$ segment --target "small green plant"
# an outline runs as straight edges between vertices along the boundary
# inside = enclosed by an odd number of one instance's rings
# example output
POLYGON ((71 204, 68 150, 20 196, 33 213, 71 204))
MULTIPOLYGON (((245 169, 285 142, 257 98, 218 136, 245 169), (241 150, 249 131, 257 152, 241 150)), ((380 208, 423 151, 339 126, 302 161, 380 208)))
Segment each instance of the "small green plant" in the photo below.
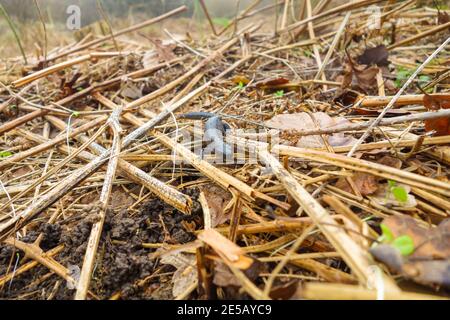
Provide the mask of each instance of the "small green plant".
POLYGON ((0 151, 0 158, 6 158, 11 156, 12 154, 12 152, 8 151, 0 151))
POLYGON ((221 26, 225 28, 229 26, 231 22, 230 19, 223 17, 215 17, 217 18, 213 18, 213 23, 217 25, 221 26))
POLYGON ((392 194, 397 201, 401 203, 406 203, 408 199, 408 194, 405 189, 404 187, 400 186, 397 185, 396 181, 390 180, 388 180, 389 192, 392 193, 392 194))
POLYGON ((391 230, 386 225, 382 224, 380 226, 382 231, 382 235, 378 239, 378 241, 384 243, 389 244, 399 250, 403 256, 408 256, 414 252, 414 244, 413 240, 410 236, 406 235, 398 236, 400 237, 395 238, 391 230))
POLYGON ((408 69, 401 66, 400 65, 397 69, 397 76, 395 82, 396 87, 398 88, 402 87, 403 83, 411 76, 413 71, 408 69))
MULTIPOLYGON (((399 66, 397 69, 397 76, 395 82, 395 86, 398 88, 402 87, 405 81, 413 74, 414 70, 409 69, 399 66)), ((429 82, 431 79, 429 76, 425 75, 420 75, 418 78, 419 85, 422 86, 429 82)))
POLYGON ((275 92, 275 97, 280 98, 284 96, 284 90, 279 90, 275 92))
POLYGON ((309 58, 312 57, 313 54, 311 50, 305 49, 304 51, 304 55, 309 58))
POLYGON ((241 80, 238 85, 235 87, 239 90, 242 90, 244 87, 245 86, 243 82, 241 80))
POLYGON ((73 111, 72 113, 72 117, 79 117, 80 115, 81 114, 77 111, 73 111))
POLYGON ((429 82, 432 79, 428 76, 426 75, 422 75, 420 76, 419 77, 419 84, 422 85, 423 85, 429 82))

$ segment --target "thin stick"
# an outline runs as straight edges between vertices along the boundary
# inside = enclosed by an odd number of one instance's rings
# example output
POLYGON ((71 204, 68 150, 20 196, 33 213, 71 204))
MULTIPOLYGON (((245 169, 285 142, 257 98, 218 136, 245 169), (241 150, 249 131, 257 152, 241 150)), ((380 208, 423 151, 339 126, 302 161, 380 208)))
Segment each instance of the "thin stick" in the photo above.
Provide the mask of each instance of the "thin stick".
POLYGON ((403 46, 410 43, 431 35, 433 35, 437 33, 445 30, 449 28, 450 26, 450 20, 449 22, 442 24, 423 32, 411 37, 395 43, 387 47, 388 50, 392 50, 398 47, 403 46))
POLYGON ((320 68, 315 77, 314 80, 318 80, 322 75, 326 66, 328 63, 338 43, 348 21, 351 15, 351 11, 349 11, 345 16, 340 26, 326 55, 320 67, 320 68))
POLYGON ((1 3, 0 5, 0 11, 6 20, 16 40, 18 46, 20 50, 25 63, 26 64, 28 64, 27 58, 19 36, 15 26, 8 13, 1 3))
POLYGON ((214 35, 216 36, 218 35, 213 22, 211 18, 208 10, 206 4, 205 6, 204 0, 199 0, 200 3, 207 19, 212 30, 214 35))
MULTIPOLYGON (((114 37, 118 37, 124 34, 138 30, 163 20, 167 18, 187 10, 187 6, 181 6, 177 8, 162 15, 132 26, 119 31, 112 34, 114 37)), ((53 61, 60 58, 71 54, 94 46, 111 39, 111 34, 98 39, 94 40, 72 49, 61 53, 49 58, 49 61, 53 61)))
MULTIPOLYGON (((414 114, 383 119, 378 123, 378 126, 388 126, 413 122, 420 121, 450 117, 450 109, 440 109, 442 110, 418 113, 414 114)), ((354 123, 343 125, 339 125, 327 128, 316 129, 308 130, 300 130, 292 131, 301 136, 306 136, 324 134, 329 134, 348 131, 356 131, 368 128, 373 124, 373 121, 363 121, 365 122, 354 123)))
POLYGON ((113 132, 113 141, 111 149, 111 155, 104 180, 104 182, 99 201, 100 205, 99 220, 93 225, 88 242, 81 272, 75 296, 75 300, 85 300, 87 293, 94 265, 98 247, 106 215, 108 203, 110 197, 112 186, 116 173, 119 158, 121 143, 120 134, 122 130, 119 122, 119 118, 122 108, 118 108, 113 111, 109 120, 110 127, 113 132))
MULTIPOLYGON (((371 279, 370 274, 370 267, 373 263, 368 253, 357 244, 353 240, 343 229, 339 227, 330 215, 320 204, 280 163, 275 157, 266 150, 259 148, 258 153, 264 162, 270 165, 276 175, 286 188, 289 193, 313 220, 315 224, 327 238, 333 246, 341 255, 344 260, 349 266, 363 285, 367 285, 371 279)), ((385 276, 385 286, 388 291, 394 291, 399 290, 394 282, 385 276)))
POLYGON ((103 7, 102 0, 98 0, 96 1, 97 5, 97 9, 100 13, 102 15, 103 19, 106 23, 108 27, 108 31, 110 34, 110 36, 116 49, 116 51, 120 52, 120 50, 115 37, 110 20, 103 7))
POLYGON ((34 0, 34 3, 38 13, 39 18, 43 27, 44 37, 44 63, 43 65, 45 66, 47 62, 47 53, 48 47, 47 49, 48 44, 48 40, 47 31, 46 25, 39 5, 38 0, 34 0))

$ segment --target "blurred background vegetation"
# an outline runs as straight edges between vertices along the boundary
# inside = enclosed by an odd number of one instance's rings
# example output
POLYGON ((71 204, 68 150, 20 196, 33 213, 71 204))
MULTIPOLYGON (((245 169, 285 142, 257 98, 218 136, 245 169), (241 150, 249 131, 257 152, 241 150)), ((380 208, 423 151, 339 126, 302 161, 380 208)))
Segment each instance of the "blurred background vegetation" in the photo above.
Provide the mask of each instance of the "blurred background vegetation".
MULTIPOLYGON (((98 8, 98 1, 100 1, 103 8, 110 21, 114 31, 118 30, 162 14, 183 5, 187 6, 188 10, 142 30, 146 35, 157 37, 163 35, 163 28, 167 29, 174 33, 184 33, 188 32, 192 35, 206 35, 209 30, 208 25, 205 21, 205 17, 198 0, 38 0, 0 0, 1 4, 8 14, 26 51, 34 50, 38 47, 43 48, 44 30, 36 6, 38 2, 43 21, 45 22, 48 48, 65 45, 80 38, 80 32, 68 30, 66 23, 68 18, 67 9, 69 5, 78 5, 81 10, 81 18, 82 36, 86 35, 86 30, 95 34, 104 34, 109 31, 102 26, 103 17, 98 8)), ((229 23, 236 13, 238 3, 241 11, 255 0, 204 0, 209 12, 219 29, 229 23)), ((20 54, 14 35, 4 16, 0 13, 0 60, 9 57, 20 54)), ((272 4, 276 0, 263 0, 255 9, 272 4)), ((273 10, 268 10, 267 16, 273 16, 273 10)), ((280 4, 278 9, 283 10, 280 4)))
MULTIPOLYGON (((148 16, 157 16, 184 4, 190 9, 181 15, 187 17, 191 17, 195 12, 197 5, 197 0, 101 0, 106 12, 114 17, 120 17, 122 18, 137 14, 145 14, 148 16)), ((48 19, 55 22, 64 22, 67 16, 66 10, 69 5, 76 5, 81 8, 83 25, 89 24, 99 19, 99 15, 97 9, 96 0, 38 0, 39 3, 48 19)), ((0 4, 3 5, 10 15, 22 21, 33 20, 37 19, 36 11, 32 0, 0 0, 0 4)), ((234 13, 236 5, 236 1, 230 0, 204 0, 212 15, 228 16, 231 17, 234 13)), ((249 5, 250 0, 241 0, 239 5, 243 8, 249 5)), ((263 0, 262 4, 270 3, 270 0, 263 0)))

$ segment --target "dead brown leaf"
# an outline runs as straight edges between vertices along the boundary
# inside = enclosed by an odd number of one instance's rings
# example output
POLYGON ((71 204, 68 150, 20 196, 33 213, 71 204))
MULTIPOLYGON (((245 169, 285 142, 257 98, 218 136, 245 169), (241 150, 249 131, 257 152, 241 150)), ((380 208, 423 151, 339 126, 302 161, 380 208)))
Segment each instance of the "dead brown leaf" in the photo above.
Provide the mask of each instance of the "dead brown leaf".
POLYGON ((389 63, 388 59, 389 53, 385 45, 380 45, 373 48, 369 48, 365 50, 363 54, 359 56, 357 60, 359 64, 366 65, 370 65, 374 64, 380 66, 385 66, 389 65, 389 63))
MULTIPOLYGON (((270 127, 284 131, 298 131, 298 133, 309 130, 330 128, 336 126, 344 125, 350 122, 344 118, 340 117, 331 118, 328 114, 321 112, 309 113, 303 112, 302 113, 284 114, 277 115, 268 121, 266 121, 266 125, 270 127)), ((356 142, 356 139, 343 133, 336 133, 325 137, 330 145, 334 147, 352 145, 356 142)), ((321 136, 318 135, 302 136, 296 143, 297 147, 310 148, 321 148, 325 146, 324 142, 321 136)))
MULTIPOLYGON (((450 118, 446 117, 423 121, 425 122, 425 128, 427 132, 435 131, 434 136, 442 136, 450 134, 450 118)), ((423 101, 426 108, 431 111, 436 110, 442 109, 446 109, 450 108, 450 95, 438 95, 440 96, 425 94, 423 101)))
POLYGON ((450 287, 450 219, 443 220, 437 228, 429 228, 419 225, 417 221, 408 216, 394 216, 384 219, 383 223, 389 228, 395 238, 406 235, 412 239, 414 243, 414 252, 410 255, 405 257, 401 255, 399 250, 388 244, 378 245, 370 250, 371 254, 379 261, 385 264, 393 272, 398 273, 418 283, 426 285, 437 286, 450 287))
POLYGON ((211 223, 213 228, 219 225, 224 223, 230 219, 230 214, 226 214, 224 210, 229 202, 232 198, 231 193, 213 184, 209 184, 201 187, 200 189, 205 195, 211 214, 211 223))
POLYGON ((163 255, 161 259, 161 264, 167 264, 171 265, 177 269, 172 278, 173 286, 172 293, 175 298, 185 292, 188 288, 196 282, 198 278, 196 263, 196 259, 195 255, 177 251, 173 251, 163 255))
MULTIPOLYGON (((364 196, 372 194, 378 190, 378 178, 373 175, 365 173, 356 172, 352 177, 352 179, 357 189, 358 189, 362 196, 364 196)), ((350 185, 344 177, 341 177, 334 186, 338 188, 349 193, 353 193, 353 190, 350 185)))
POLYGON ((383 223, 389 228, 395 237, 406 235, 410 236, 413 239, 415 251, 411 256, 411 258, 444 259, 450 259, 450 219, 446 219, 440 223, 440 225, 436 228, 426 228, 418 224, 416 220, 408 216, 393 216, 388 218, 384 219, 383 223))

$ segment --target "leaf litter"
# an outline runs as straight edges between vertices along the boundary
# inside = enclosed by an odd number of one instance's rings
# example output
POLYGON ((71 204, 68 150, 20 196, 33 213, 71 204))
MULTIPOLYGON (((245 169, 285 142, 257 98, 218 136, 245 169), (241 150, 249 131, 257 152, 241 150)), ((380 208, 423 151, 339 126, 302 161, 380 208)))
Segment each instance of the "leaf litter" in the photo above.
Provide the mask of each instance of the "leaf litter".
POLYGON ((371 283, 373 266, 381 272, 387 299, 448 298, 449 268, 450 161, 448 47, 437 49, 447 41, 448 11, 434 8, 431 1, 418 5, 380 1, 384 14, 379 30, 370 29, 362 17, 372 1, 360 0, 349 4, 334 0, 322 7, 313 8, 313 17, 293 21, 286 7, 279 22, 272 8, 244 16, 237 25, 233 20, 213 25, 223 31, 206 29, 193 35, 176 22, 173 31, 157 36, 142 28, 186 10, 183 6, 163 16, 119 32, 120 37, 103 36, 91 41, 61 45, 47 57, 38 45, 25 62, 22 56, 2 59, 0 98, 0 298, 14 299, 350 299, 378 296, 371 283), (239 144, 227 153, 233 156, 243 145, 246 152, 229 164, 211 163, 202 154, 207 148, 202 138, 181 143, 182 132, 198 133, 204 119, 185 119, 181 115, 191 112, 208 112, 227 124, 226 133, 239 144), (420 66, 422 70, 398 98, 396 93, 420 66), (364 141, 358 141, 378 117, 382 119, 364 141), (431 56, 435 58, 422 69, 422 64, 431 56), (307 31, 306 20, 312 24, 313 33, 307 31), (422 285, 416 293, 409 284, 422 285), (192 152, 198 146, 201 155, 192 152), (278 133, 280 140, 270 138, 278 133))

